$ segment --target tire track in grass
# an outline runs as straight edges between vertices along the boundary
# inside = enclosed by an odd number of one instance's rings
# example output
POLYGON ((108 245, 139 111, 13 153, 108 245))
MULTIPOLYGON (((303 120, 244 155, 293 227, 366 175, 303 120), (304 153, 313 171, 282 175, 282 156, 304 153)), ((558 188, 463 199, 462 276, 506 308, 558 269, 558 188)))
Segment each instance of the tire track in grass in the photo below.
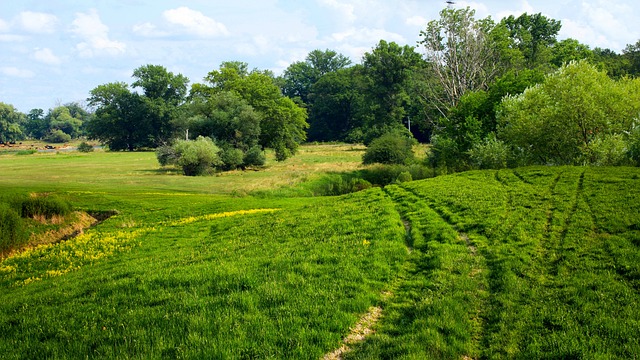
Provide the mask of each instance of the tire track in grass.
MULTIPOLYGON (((485 295, 486 287, 483 282, 485 270, 483 266, 484 259, 469 234, 456 230, 456 225, 452 222, 451 217, 440 213, 433 207, 429 205, 411 188, 394 186, 384 188, 397 205, 399 211, 411 224, 411 235, 418 257, 413 257, 420 263, 414 264, 423 271, 413 275, 422 277, 428 287, 437 286, 430 291, 431 305, 418 304, 425 307, 422 311, 427 314, 433 314, 434 319, 416 319, 416 321, 432 321, 434 328, 421 330, 435 332, 443 331, 442 336, 450 331, 457 332, 467 340, 462 344, 448 344, 449 348, 444 353, 455 353, 457 357, 467 358, 479 356, 481 340, 483 336, 482 313, 486 309, 485 295), (448 306, 452 303, 461 304, 462 308, 454 310, 453 321, 448 306)), ((430 346, 436 346, 437 341, 430 346)))

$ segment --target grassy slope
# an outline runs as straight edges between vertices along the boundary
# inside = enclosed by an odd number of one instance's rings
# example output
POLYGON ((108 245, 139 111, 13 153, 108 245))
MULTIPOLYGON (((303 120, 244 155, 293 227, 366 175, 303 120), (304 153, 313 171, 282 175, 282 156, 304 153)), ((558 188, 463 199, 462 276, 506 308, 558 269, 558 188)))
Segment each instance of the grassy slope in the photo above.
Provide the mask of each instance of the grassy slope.
POLYGON ((328 171, 354 170, 362 152, 339 146, 309 146, 297 157, 261 172, 236 172, 217 177, 185 178, 156 168, 152 153, 0 156, 1 191, 52 191, 68 198, 81 208, 95 210, 117 209, 121 213, 76 240, 0 262, 0 350, 7 358, 108 356, 121 357, 317 358, 336 347, 360 315, 371 305, 382 304, 385 312, 375 335, 347 355, 353 358, 594 358, 631 357, 639 352, 640 316, 637 311, 640 274, 640 171, 634 169, 539 168, 470 172, 334 198, 260 199, 233 196, 281 186, 294 185, 328 171), (411 226, 408 256, 400 216, 411 226), (275 208, 279 211, 244 214, 234 210, 275 208), (204 216, 229 212, 228 217, 204 216))
POLYGON ((401 206, 403 216, 413 223, 414 249, 403 284, 385 309, 387 314, 377 334, 351 354, 352 358, 406 358, 417 359, 440 358, 632 358, 640 352, 640 314, 638 310, 640 275, 640 170, 620 168, 568 168, 564 167, 472 172, 390 187, 388 191, 401 206))

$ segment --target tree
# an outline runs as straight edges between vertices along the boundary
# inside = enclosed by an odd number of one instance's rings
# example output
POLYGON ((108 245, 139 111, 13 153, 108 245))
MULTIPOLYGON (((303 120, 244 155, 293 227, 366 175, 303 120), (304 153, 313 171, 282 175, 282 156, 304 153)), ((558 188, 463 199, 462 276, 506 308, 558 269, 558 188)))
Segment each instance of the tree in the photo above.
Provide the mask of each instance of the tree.
POLYGON ((87 122, 87 132, 90 138, 97 139, 108 145, 111 150, 128 150, 132 151, 144 147, 156 147, 169 141, 173 136, 175 128, 173 122, 179 113, 179 109, 185 100, 188 79, 180 74, 176 75, 167 71, 164 67, 155 65, 146 65, 134 70, 133 76, 136 80, 131 85, 141 88, 144 94, 139 94, 131 91, 126 83, 111 83, 99 86, 91 91, 88 103, 95 108, 95 117, 87 122))
POLYGON ((208 98, 196 98, 189 104, 188 113, 192 115, 183 126, 189 129, 190 134, 194 136, 209 136, 219 144, 223 143, 241 150, 246 151, 259 143, 261 132, 260 124, 261 116, 248 102, 235 93, 228 91, 221 91, 213 94, 208 98))
POLYGON ((309 141, 346 141, 351 131, 362 126, 362 114, 364 103, 362 65, 357 65, 325 74, 312 86, 309 98, 312 105, 310 109, 309 120, 310 127, 308 133, 309 141))
POLYGON ((328 49, 324 51, 318 50, 311 51, 303 62, 296 62, 290 65, 285 71, 282 77, 283 81, 282 90, 285 95, 291 98, 299 97, 304 104, 309 104, 309 95, 311 88, 323 75, 337 71, 351 65, 351 60, 343 55, 328 49))
POLYGON ((371 113, 373 117, 367 127, 376 126, 380 127, 398 125, 402 126, 402 121, 406 119, 413 101, 409 96, 409 81, 414 71, 423 70, 426 64, 420 55, 409 45, 401 46, 393 42, 388 43, 382 39, 373 50, 364 54, 363 61, 363 74, 366 82, 364 91, 368 107, 367 111, 371 113))
POLYGON ((49 129, 49 124, 47 120, 44 115, 44 110, 40 109, 32 109, 27 115, 27 119, 24 126, 25 131, 27 136, 36 139, 42 139, 47 133, 49 129))
POLYGON ((18 111, 11 105, 0 102, 0 141, 7 142, 21 140, 25 137, 22 130, 22 126, 26 121, 26 116, 18 111))
POLYGON ((474 19, 475 11, 467 7, 466 9, 445 9, 440 12, 440 19, 429 22, 426 29, 420 33, 422 39, 419 43, 423 46, 432 75, 436 77, 438 87, 432 87, 429 96, 436 105, 442 115, 446 116, 448 110, 456 105, 459 100, 466 92, 481 89, 486 89, 488 85, 499 73, 499 54, 490 41, 488 34, 494 26, 493 22, 488 19, 478 21, 474 19))
POLYGON ((541 164, 572 164, 595 163, 596 155, 592 145, 612 140, 612 136, 620 136, 631 133, 640 110, 640 80, 623 79, 615 82, 604 73, 585 61, 570 63, 546 78, 543 83, 528 89, 520 95, 504 98, 498 117, 499 126, 498 131, 499 138, 528 155, 530 162, 541 164))
POLYGON ((524 58, 526 67, 530 68, 534 68, 538 66, 544 66, 550 62, 550 49, 557 42, 556 38, 561 28, 561 22, 553 19, 548 18, 540 13, 532 15, 525 13, 517 17, 512 15, 501 20, 501 24, 506 27, 513 42, 512 46, 520 51, 524 58))
POLYGON ((629 74, 630 64, 627 58, 610 49, 604 49, 596 47, 593 51, 594 63, 598 65, 598 67, 606 71, 609 76, 616 79, 619 79, 629 74))
POLYGON ((58 107, 51 109, 47 115, 46 120, 49 126, 49 132, 59 130, 70 136, 71 138, 75 138, 80 135, 83 121, 79 116, 82 114, 76 113, 76 117, 72 116, 69 108, 65 106, 58 106, 58 107))
POLYGON ((553 46, 551 63, 556 66, 559 67, 572 61, 583 60, 587 60, 591 62, 594 60, 595 56, 588 46, 574 39, 569 38, 558 42, 553 46))
POLYGON ((96 107, 95 116, 87 125, 87 133, 90 138, 99 140, 107 145, 110 150, 127 150, 132 151, 141 147, 152 146, 149 135, 153 133, 150 123, 146 121, 144 101, 141 96, 130 91, 126 83, 109 83, 97 87, 91 91, 88 100, 89 105, 96 107))
POLYGON ((179 107, 185 102, 187 92, 188 78, 180 74, 175 75, 164 67, 159 65, 145 65, 134 70, 132 78, 137 79, 131 84, 135 88, 141 88, 145 95, 141 97, 145 105, 146 120, 153 131, 149 134, 154 147, 167 142, 173 135, 174 128, 172 122, 177 116, 179 107))
POLYGON ((631 46, 631 44, 627 45, 623 51, 623 55, 628 64, 628 74, 636 77, 640 75, 640 40, 631 46))
POLYGON ((205 101, 214 94, 221 92, 231 92, 243 99, 260 115, 260 146, 274 149, 276 153, 276 160, 281 161, 286 159, 295 153, 300 143, 306 139, 307 119, 307 114, 306 110, 297 105, 289 97, 284 97, 270 72, 255 70, 248 72, 246 63, 237 62, 224 62, 219 69, 211 72, 204 78, 208 85, 199 84, 193 85, 191 95, 192 101, 198 98, 205 101))

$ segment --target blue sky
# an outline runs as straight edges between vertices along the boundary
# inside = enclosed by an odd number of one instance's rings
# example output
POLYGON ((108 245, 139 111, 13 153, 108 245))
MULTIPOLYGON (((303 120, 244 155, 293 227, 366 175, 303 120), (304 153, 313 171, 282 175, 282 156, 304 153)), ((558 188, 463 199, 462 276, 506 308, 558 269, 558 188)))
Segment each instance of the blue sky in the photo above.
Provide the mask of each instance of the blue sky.
MULTIPOLYGON (((30 0, 16 1, 0 0, 0 102, 12 104, 25 113, 34 108, 48 109, 62 103, 85 100, 90 90, 101 84, 118 81, 130 83, 133 69, 146 64, 164 65, 169 71, 182 74, 199 83, 210 70, 217 69, 222 61, 245 61, 253 68, 270 69, 279 74, 292 62, 303 60, 310 51, 316 49, 332 49, 350 57, 356 63, 382 39, 414 46, 427 22, 437 18, 439 11, 447 4, 442 0, 310 0, 306 1, 190 0, 30 0)), ((497 20, 505 16, 540 12, 549 17, 562 21, 561 39, 574 38, 592 47, 608 48, 620 52, 625 46, 640 41, 640 3, 634 0, 611 1, 599 0, 586 1, 562 0, 488 1, 456 1, 456 8, 469 6, 477 10, 477 19, 489 16, 497 20)))

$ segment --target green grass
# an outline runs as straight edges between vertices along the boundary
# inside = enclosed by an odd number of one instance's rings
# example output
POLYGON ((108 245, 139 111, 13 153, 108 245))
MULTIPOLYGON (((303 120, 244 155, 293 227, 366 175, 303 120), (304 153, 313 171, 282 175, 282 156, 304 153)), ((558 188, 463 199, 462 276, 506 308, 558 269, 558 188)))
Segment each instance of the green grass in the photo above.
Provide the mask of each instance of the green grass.
POLYGON ((411 222, 415 248, 404 276, 405 280, 384 310, 390 315, 384 318, 378 332, 352 354, 352 358, 407 358, 412 359, 449 358, 634 358, 640 351, 640 314, 637 310, 640 261, 639 245, 640 195, 639 170, 627 168, 581 168, 562 167, 470 172, 391 187, 388 191, 399 204, 404 217, 411 222))
POLYGON ((118 211, 116 215, 74 239, 30 249, 0 261, 0 352, 3 358, 295 358, 318 359, 341 346, 343 339, 372 305, 384 309, 375 333, 344 356, 353 359, 574 358, 634 358, 640 351, 640 313, 637 309, 640 298, 640 169, 632 168, 535 167, 511 170, 469 172, 376 188, 344 196, 307 197, 333 177, 360 171, 362 149, 343 145, 303 146, 299 155, 282 163, 269 162, 263 171, 232 172, 210 177, 185 177, 170 169, 159 169, 153 153, 117 153, 8 155, 0 157, 0 197, 30 193, 50 193, 73 204, 76 209, 94 212, 118 211))

